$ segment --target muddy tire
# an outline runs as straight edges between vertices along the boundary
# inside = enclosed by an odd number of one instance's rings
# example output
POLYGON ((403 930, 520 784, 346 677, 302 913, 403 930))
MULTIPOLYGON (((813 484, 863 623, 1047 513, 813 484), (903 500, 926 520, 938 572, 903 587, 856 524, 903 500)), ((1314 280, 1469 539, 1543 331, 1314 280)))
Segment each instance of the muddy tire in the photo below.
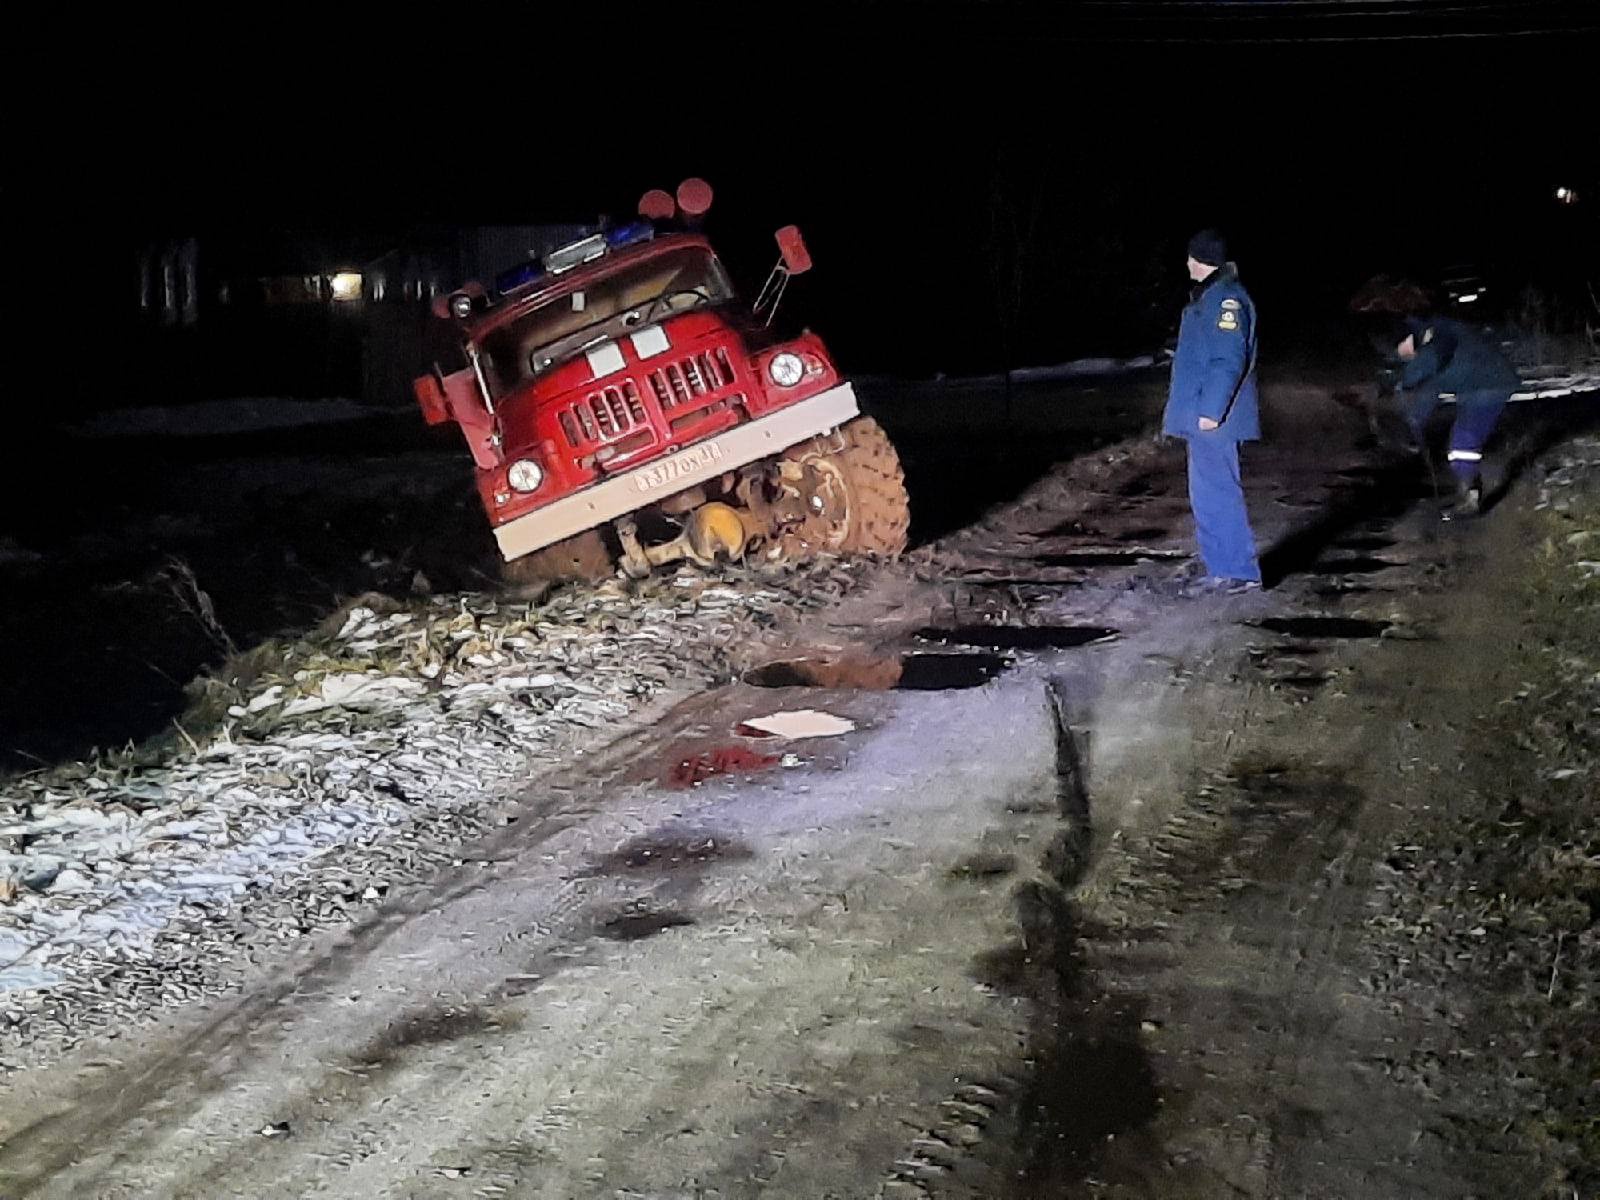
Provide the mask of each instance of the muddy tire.
POLYGON ((522 588, 573 581, 594 582, 608 577, 616 571, 616 560, 600 531, 591 530, 535 552, 501 564, 502 581, 509 587, 522 588))
POLYGON ((761 556, 776 561, 801 561, 827 552, 896 556, 906 549, 910 521, 908 496, 898 455, 881 426, 872 418, 860 417, 841 427, 835 435, 817 438, 785 451, 779 462, 785 487, 798 491, 795 519, 771 533, 761 556))

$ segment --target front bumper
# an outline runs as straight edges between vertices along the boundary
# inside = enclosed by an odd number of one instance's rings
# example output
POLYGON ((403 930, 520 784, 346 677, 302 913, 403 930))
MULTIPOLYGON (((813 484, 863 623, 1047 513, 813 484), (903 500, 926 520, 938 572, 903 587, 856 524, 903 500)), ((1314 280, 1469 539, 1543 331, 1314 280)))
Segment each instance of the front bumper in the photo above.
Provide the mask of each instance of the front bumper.
POLYGON ((508 562, 603 524, 724 473, 778 453, 809 438, 832 430, 860 414, 852 385, 844 383, 804 401, 598 483, 510 521, 494 530, 501 553, 508 562))

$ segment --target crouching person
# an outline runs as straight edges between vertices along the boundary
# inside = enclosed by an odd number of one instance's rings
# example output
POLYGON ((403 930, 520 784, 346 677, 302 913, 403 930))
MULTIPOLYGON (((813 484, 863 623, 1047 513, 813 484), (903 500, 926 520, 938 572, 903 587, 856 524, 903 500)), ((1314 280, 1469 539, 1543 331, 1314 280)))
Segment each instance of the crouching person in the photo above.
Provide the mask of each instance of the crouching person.
POLYGON ((1482 510, 1482 463, 1486 447, 1510 398, 1521 383, 1516 368, 1490 337, 1469 325, 1445 316, 1407 318, 1406 333, 1396 350, 1404 366, 1399 382, 1401 404, 1418 447, 1425 446, 1426 425, 1446 392, 1455 396, 1456 412, 1449 438, 1447 459, 1455 490, 1444 516, 1473 516, 1482 510))

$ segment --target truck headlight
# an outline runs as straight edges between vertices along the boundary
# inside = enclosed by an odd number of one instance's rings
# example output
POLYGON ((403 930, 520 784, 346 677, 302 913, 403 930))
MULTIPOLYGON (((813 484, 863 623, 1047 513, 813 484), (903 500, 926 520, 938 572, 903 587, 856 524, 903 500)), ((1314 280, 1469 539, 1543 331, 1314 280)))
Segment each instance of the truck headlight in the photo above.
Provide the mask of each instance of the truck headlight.
POLYGON ((523 459, 513 463, 507 471, 507 481, 512 488, 519 492, 530 493, 536 490, 542 483, 544 476, 544 470, 534 461, 523 459))
POLYGON ((780 353, 770 360, 768 371, 773 382, 783 387, 792 387, 800 382, 805 372, 803 363, 799 356, 791 353, 780 353))

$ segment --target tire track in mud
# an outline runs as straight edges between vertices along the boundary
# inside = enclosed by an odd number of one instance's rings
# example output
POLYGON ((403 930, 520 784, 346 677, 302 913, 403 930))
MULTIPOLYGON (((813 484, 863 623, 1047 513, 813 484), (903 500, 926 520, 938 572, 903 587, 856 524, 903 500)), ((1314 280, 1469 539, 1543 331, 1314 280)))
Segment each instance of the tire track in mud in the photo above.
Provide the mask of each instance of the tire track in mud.
MULTIPOLYGON (((881 1135, 891 1151, 863 1159, 866 1179, 898 1149, 905 1155, 880 1189, 883 1195, 944 1197, 1069 1195, 1104 1172, 1117 1148, 1132 1143, 1135 1156, 1159 1169, 1169 1160, 1152 1127, 1172 1095, 1157 1092, 1154 1062, 1166 1048, 1160 1028, 1151 1029, 1137 968, 1132 992, 1107 983, 1122 976, 1113 943, 1163 935, 1102 929, 1091 918, 1086 871, 1104 877, 1102 862, 1090 863, 1089 714, 1066 681, 1056 680, 1041 698, 1052 714, 1048 729, 1030 730, 1027 747, 1054 762, 1029 760, 1027 791, 1007 801, 989 792, 1012 816, 1007 833, 1032 832, 1031 849, 997 838, 975 853, 962 844, 937 860, 954 864, 949 878, 990 881, 1025 870, 1010 892, 993 898, 1017 933, 1002 941, 995 923, 962 945, 949 978, 958 979, 973 947, 991 946, 970 960, 975 981, 1034 1017, 1031 1029, 1009 1032, 994 1074, 962 1079, 939 1099, 948 1079, 940 1064, 929 1089, 938 1113, 904 1148, 898 1121, 881 1135), (1025 1046, 1019 1063, 1010 1045, 1025 1046)), ((1229 880, 1279 868, 1284 886, 1317 885, 1319 874, 1288 871, 1286 850, 1328 828, 1306 814, 1310 799, 1299 763, 1274 773, 1268 760, 1245 760, 1247 785, 1222 777, 1197 799, 1184 793, 1179 816, 1157 839, 1169 852, 1167 879, 1172 895, 1188 895, 1196 909, 1224 912, 1266 899, 1218 879, 1210 855, 1220 847, 1234 858, 1229 880)), ((563 894, 558 911, 583 923, 590 936, 620 911, 603 900, 658 906, 625 910, 658 917, 709 852, 706 828, 656 826, 593 864, 613 868, 582 895, 563 894)), ((535 1139, 485 1139, 481 1159, 452 1146, 449 1162, 476 1161, 475 1176, 497 1160, 516 1170, 547 1174, 557 1166, 535 1139)), ((489 1019, 423 1010, 400 1027, 410 1055, 426 1059, 431 1030, 458 1027, 472 1044, 491 1031, 489 1019)), ((740 1152, 718 1172, 722 1179, 761 1182, 782 1143, 771 1134, 729 1140, 740 1152)), ((795 1130, 810 1119, 833 1126, 824 1153, 837 1157, 841 1128, 864 1124, 865 1117, 817 1109, 785 1093, 767 1107, 791 1116, 795 1130)), ((697 1096, 726 1072, 708 1053, 695 1053, 677 1094, 697 1096)), ((914 1043, 929 1027, 914 1024, 891 1058, 897 1074, 912 1072, 914 1043)), ((947 1063, 963 1061, 962 1028, 952 1028, 947 1063)), ((1154 1190, 1140 1194, 1171 1195, 1172 1175, 1163 1173, 1154 1190)), ((737 842, 717 836, 716 845, 742 858, 737 842)), ((714 1029, 736 1028, 746 1018, 733 1013, 714 1029)), ((786 1194, 860 1194, 854 1186, 834 1193, 796 1190, 786 1194)), ((627 1140, 637 1145, 641 1126, 630 1126, 627 1140)), ((1176 956, 1179 951, 1160 944, 1152 952, 1176 956)), ((570 819, 564 804, 547 817, 570 819)), ((599 809, 598 788, 584 792, 599 809)), ((1100 752, 1115 758, 1108 739, 1100 752)))
POLYGON ((915 1137, 877 1193, 881 1196, 943 1198, 1004 1195, 1020 1200, 1056 1195, 1063 1185, 1089 1177, 1114 1139, 1137 1134, 1156 1116, 1161 1102, 1151 1064, 1142 1044, 1143 1006, 1139 998, 1105 992, 1089 968, 1078 943, 1090 931, 1072 895, 1089 867, 1091 850, 1090 734, 1063 681, 1055 678, 1045 686, 1054 735, 1054 807, 1060 826, 1040 856, 1035 873, 1012 891, 1018 936, 977 956, 972 974, 1001 994, 1025 999, 1033 1011, 1036 1036, 1016 1075, 963 1082, 938 1104, 940 1119, 915 1137))
MULTIPOLYGON (((1088 916, 1073 893, 1089 866, 1088 732, 1076 725, 1061 689, 1050 689, 1056 722, 1058 802, 1062 827, 1040 858, 1038 873, 1013 893, 1019 936, 979 957, 974 972, 1004 994, 1024 997, 1032 1009, 1034 1036, 1016 1073, 962 1084, 940 1106, 940 1119, 916 1138, 879 1195, 937 1200, 998 1195, 1030 1200, 1078 1194, 1075 1187, 1111 1180, 1139 1195, 1275 1194, 1266 1180, 1279 1136, 1315 1136, 1324 1118, 1310 1107, 1288 1103, 1212 1162, 1164 1144, 1153 1125, 1174 1098, 1159 1081, 1151 1044, 1165 1025, 1139 990, 1111 982, 1094 964, 1099 945, 1120 944, 1163 965, 1172 955, 1160 917, 1112 931, 1088 916)), ((1126 877, 1114 889, 1114 902, 1149 913, 1187 913, 1238 930, 1242 952, 1280 959, 1293 982, 1284 994, 1229 993, 1237 1021, 1282 1031, 1262 1053, 1265 1077, 1295 1070, 1292 1063, 1272 1061, 1292 1046, 1307 1017, 1305 999, 1324 986, 1336 941, 1360 890, 1342 887, 1364 795, 1341 771, 1303 762, 1243 754, 1210 781, 1155 836, 1144 858, 1151 868, 1126 877), (1276 919, 1286 905, 1304 914, 1323 908, 1314 918, 1284 923, 1276 919)))
MULTIPOLYGON (((1089 1170, 1056 1174, 1048 1194, 1117 1196, 1472 1195, 1473 1154, 1449 1138, 1447 1113, 1383 1076, 1384 1055, 1417 1035, 1419 1014, 1399 1014, 1372 1002, 1361 988, 1369 946, 1366 925, 1375 864, 1383 855, 1400 810, 1391 786, 1396 726, 1402 726, 1410 681, 1435 673, 1452 654, 1409 603, 1391 610, 1378 634, 1328 663, 1336 676, 1359 664, 1361 671, 1306 711, 1307 697, 1283 692, 1269 672, 1230 673, 1220 660, 1207 673, 1245 687, 1224 705, 1223 763, 1201 772, 1157 828, 1116 852, 1122 863, 1094 874, 1110 886, 1082 904, 1113 927, 1083 926, 1089 969, 1117 998, 1139 996, 1150 1014, 1138 1026, 1161 1079, 1158 1116, 1148 1127, 1117 1135, 1089 1170)), ((1435 592, 1433 575, 1415 581, 1414 597, 1435 592)), ((1093 1087, 1081 1074, 1073 1087, 1093 1087)))
MULTIPOLYGON (((1284 690, 1300 677, 1278 678, 1269 668, 1287 649, 1321 654, 1358 624, 1366 636, 1420 641, 1418 632, 1382 621, 1314 617, 1307 637, 1324 639, 1316 646, 1239 647, 1239 666, 1256 659, 1243 678, 1219 661, 1209 673, 1244 686, 1229 703, 1233 727, 1246 729, 1225 766, 1199 781, 1137 848, 1121 845, 1110 895, 1079 896, 1089 864, 1088 720, 1059 681, 1048 691, 1056 732, 1056 786, 1062 829, 1039 860, 1037 874, 1014 891, 1018 939, 980 956, 978 976, 1030 1005, 1033 1033, 1017 1072, 961 1084, 940 1106, 940 1118, 914 1139, 879 1195, 928 1198, 1069 1196, 1108 1187, 1121 1195, 1283 1195, 1282 1143, 1314 1143, 1345 1112, 1325 1112, 1309 1099, 1347 1065, 1327 1058, 1342 1047, 1326 1033, 1341 1019, 1330 994, 1342 988, 1350 937, 1359 931, 1368 868, 1359 851, 1374 835, 1359 771, 1303 751, 1275 755, 1253 734, 1264 707, 1304 704, 1316 688, 1284 690), (1242 1043, 1255 1063, 1257 1088, 1287 1085, 1289 1094, 1255 1114, 1261 1120, 1165 1141, 1191 1107, 1196 1080, 1187 1071, 1172 1081, 1167 1026, 1190 1015, 1159 1019, 1157 993, 1227 1010, 1200 1018, 1214 1053, 1242 1043), (1195 922, 1222 927, 1219 948, 1263 967, 1255 983, 1207 997, 1205 983, 1184 999, 1185 975, 1206 973, 1206 930, 1192 931, 1195 922), (1104 929, 1089 913, 1103 909, 1117 927, 1104 929), (1296 1060, 1302 1044, 1318 1042, 1305 1065, 1296 1060)), ((1331 544, 1334 537, 1384 539, 1409 497, 1392 497, 1381 513, 1366 496, 1342 506, 1294 548, 1306 591, 1325 573, 1344 572, 1357 545, 1331 544), (1319 560, 1332 549, 1345 552, 1326 566, 1319 560)), ((1383 570, 1410 577, 1409 562, 1383 562, 1383 570)), ((1313 682, 1320 687, 1340 672, 1318 670, 1313 682)), ((1237 1111, 1262 1107, 1243 1095, 1237 1111)), ((1290 1153, 1289 1173, 1307 1167, 1290 1153)))

